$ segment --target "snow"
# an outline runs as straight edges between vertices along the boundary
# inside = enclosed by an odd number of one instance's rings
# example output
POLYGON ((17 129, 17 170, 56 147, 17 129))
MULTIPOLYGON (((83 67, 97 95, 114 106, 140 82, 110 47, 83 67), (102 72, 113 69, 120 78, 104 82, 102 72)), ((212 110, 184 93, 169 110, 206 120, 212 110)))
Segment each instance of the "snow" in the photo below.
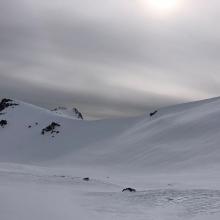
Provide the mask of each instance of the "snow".
POLYGON ((68 117, 72 118, 77 119, 83 120, 83 117, 81 112, 79 112, 77 108, 69 108, 60 106, 50 111, 56 112, 55 113, 65 117, 65 116, 68 117))
POLYGON ((148 113, 144 116, 119 119, 111 119, 92 121, 79 120, 19 101, 14 101, 20 105, 4 109, 4 114, 0 116, 0 120, 4 119, 8 121, 8 125, 0 130, 0 216, 1 220, 78 219, 116 219, 157 220, 164 219, 175 220, 184 219, 201 220, 208 219, 215 220, 220 218, 220 178, 219 174, 220 162, 219 134, 220 126, 220 97, 207 100, 159 109, 157 114, 152 117, 148 113), (59 134, 47 133, 43 136, 40 131, 53 122, 60 123, 59 134), (122 189, 127 187, 135 188, 138 192, 132 193, 122 193, 122 189), (83 177, 89 177, 91 181, 84 181, 83 177))

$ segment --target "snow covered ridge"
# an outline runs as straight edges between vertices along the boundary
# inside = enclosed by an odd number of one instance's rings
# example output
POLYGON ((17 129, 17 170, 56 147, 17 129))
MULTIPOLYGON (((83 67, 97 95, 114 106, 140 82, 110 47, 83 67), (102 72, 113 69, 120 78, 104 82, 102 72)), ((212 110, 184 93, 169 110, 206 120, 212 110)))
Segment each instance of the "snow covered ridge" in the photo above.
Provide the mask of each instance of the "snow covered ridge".
MULTIPOLYGON (((52 121, 48 121, 48 119, 44 120, 49 122, 48 123, 47 125, 41 123, 36 120, 38 119, 34 120, 35 116, 44 114, 48 116, 50 111, 45 109, 40 108, 36 106, 19 101, 11 100, 13 99, 3 98, 0 102, 0 116, 2 116, 0 119, 0 128, 4 128, 9 127, 9 130, 10 129, 18 123, 22 124, 19 119, 23 119, 23 125, 24 128, 32 129, 38 127, 39 131, 42 135, 49 133, 54 137, 61 132, 57 128, 62 126, 56 122, 52 121), (18 119, 16 116, 18 115, 22 116, 18 119)), ((78 119, 83 120, 83 117, 81 113, 75 108, 72 109, 71 113, 68 108, 60 107, 54 110, 56 113, 63 117, 68 116, 72 118, 73 119, 78 119)))
POLYGON ((168 220, 215 220, 220 219, 220 140, 219 136, 220 126, 220 98, 206 100, 159 109, 154 109, 143 116, 118 119, 113 119, 92 121, 80 120, 74 118, 19 101, 3 99, 0 103, 0 220, 6 220, 20 219, 25 220, 71 219, 94 220, 104 219, 131 220, 168 220))
MULTIPOLYGON (((0 118, 0 127, 3 128, 7 127, 8 125, 13 126, 18 122, 15 120, 13 120, 13 117, 16 116, 17 112, 24 108, 23 110, 28 107, 33 107, 33 106, 23 103, 24 102, 15 101, 11 99, 3 98, 0 103, 0 116, 1 114, 2 118, 0 118), (15 109, 15 107, 17 107, 20 106, 20 109, 15 109), (9 117, 7 116, 11 115, 11 117, 9 117)), ((44 128, 41 129, 41 134, 43 135, 49 132, 53 135, 52 136, 53 138, 55 134, 59 134, 59 132, 56 128, 61 126, 61 125, 55 122, 52 122, 44 128)), ((30 129, 34 127, 40 127, 40 124, 36 119, 35 122, 31 121, 28 122, 23 125, 24 127, 30 129)), ((24 114, 23 117, 26 117, 24 114)), ((46 109, 45 112, 47 111, 46 109)))
POLYGON ((78 112, 80 111, 76 108, 69 108, 60 106, 56 108, 52 110, 50 110, 60 115, 72 117, 78 119, 83 120, 83 116, 81 112, 78 112))
POLYGON ((14 100, 4 98, 4 99, 1 100, 0 105, 0 114, 4 114, 4 112, 3 111, 8 108, 10 107, 15 108, 13 107, 19 105, 13 101, 14 100))
MULTIPOLYGON (((93 121, 76 120, 63 114, 58 114, 42 108, 19 101, 5 100, 1 102, 4 108, 1 112, 0 119, 1 123, 0 130, 0 139, 2 144, 0 146, 0 162, 17 162, 28 163, 28 161, 39 163, 53 163, 60 164, 64 163, 77 166, 89 166, 93 165, 97 167, 117 167, 117 169, 138 171, 147 170, 154 172, 161 169, 171 170, 176 169, 188 169, 206 166, 220 166, 220 141, 219 137, 220 121, 220 99, 217 98, 198 102, 179 105, 161 109, 154 110, 143 116, 118 119, 113 119, 93 121)), ((62 108, 59 110, 67 110, 62 108)))

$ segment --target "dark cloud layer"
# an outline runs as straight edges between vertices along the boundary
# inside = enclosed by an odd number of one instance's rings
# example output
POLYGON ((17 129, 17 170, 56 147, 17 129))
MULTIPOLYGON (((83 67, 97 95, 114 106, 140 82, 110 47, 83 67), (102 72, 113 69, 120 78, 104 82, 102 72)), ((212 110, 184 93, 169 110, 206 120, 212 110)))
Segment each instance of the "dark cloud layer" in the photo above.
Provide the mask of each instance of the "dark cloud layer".
POLYGON ((200 0, 180 1, 182 5, 176 13, 163 15, 154 13, 148 8, 144 8, 143 0, 132 1, 124 0, 103 1, 99 0, 68 0, 64 1, 58 0, 1 0, 0 13, 0 96, 9 96, 17 98, 47 107, 52 107, 58 104, 67 105, 75 105, 87 114, 92 116, 99 117, 140 114, 155 108, 184 101, 206 98, 219 95, 220 91, 219 61, 220 57, 220 29, 218 24, 220 4, 217 0, 206 1, 200 0))

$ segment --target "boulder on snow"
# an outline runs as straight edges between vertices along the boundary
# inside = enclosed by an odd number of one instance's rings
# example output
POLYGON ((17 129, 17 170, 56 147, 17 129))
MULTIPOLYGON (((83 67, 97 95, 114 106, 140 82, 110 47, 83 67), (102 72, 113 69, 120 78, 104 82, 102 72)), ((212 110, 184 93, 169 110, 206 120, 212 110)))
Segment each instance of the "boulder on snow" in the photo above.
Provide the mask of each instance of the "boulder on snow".
POLYGON ((150 117, 151 117, 158 113, 157 109, 156 111, 150 113, 150 117))
POLYGON ((1 120, 0 122, 0 126, 3 128, 4 127, 8 124, 7 120, 1 120))
POLYGON ((128 188, 123 189, 122 192, 136 192, 136 189, 128 187, 128 188))
POLYGON ((52 122, 52 123, 43 129, 42 129, 41 133, 43 136, 46 132, 50 132, 51 134, 56 133, 58 134, 60 132, 56 130, 56 128, 61 126, 61 125, 55 122, 52 122))

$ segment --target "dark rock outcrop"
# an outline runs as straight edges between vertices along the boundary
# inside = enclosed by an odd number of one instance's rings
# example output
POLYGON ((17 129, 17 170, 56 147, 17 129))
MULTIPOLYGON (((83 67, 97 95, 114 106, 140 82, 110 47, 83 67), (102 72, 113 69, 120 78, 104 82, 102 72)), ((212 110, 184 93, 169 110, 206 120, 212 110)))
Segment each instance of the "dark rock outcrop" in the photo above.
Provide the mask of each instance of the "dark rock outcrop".
POLYGON ((157 109, 156 111, 150 113, 150 117, 151 117, 158 113, 157 109))
POLYGON ((1 120, 0 122, 0 126, 3 128, 8 124, 7 120, 1 120))
POLYGON ((83 177, 83 181, 90 181, 90 178, 89 177, 85 177, 84 179, 83 177))
POLYGON ((130 188, 126 188, 121 191, 123 192, 136 192, 136 189, 132 188, 128 187, 130 188))
POLYGON ((11 106, 13 107, 18 105, 18 104, 13 102, 13 100, 4 98, 4 99, 1 100, 0 105, 0 112, 1 112, 7 108, 11 106))
POLYGON ((52 122, 52 123, 43 129, 42 129, 41 133, 43 136, 46 132, 50 132, 51 134, 56 133, 58 134, 60 132, 56 130, 56 128, 61 126, 61 125, 55 122, 52 122))
POLYGON ((77 110, 79 109, 73 108, 73 111, 77 117, 79 119, 83 120, 83 118, 82 113, 77 110))
POLYGON ((62 114, 60 115, 65 114, 63 115, 68 114, 66 115, 71 116, 78 119, 82 120, 84 119, 82 113, 76 108, 69 109, 65 107, 60 106, 56 108, 55 108, 52 110, 50 110, 57 113, 58 114, 62 114))
POLYGON ((65 107, 60 106, 51 110, 52 111, 56 112, 60 110, 67 110, 67 108, 65 107))

